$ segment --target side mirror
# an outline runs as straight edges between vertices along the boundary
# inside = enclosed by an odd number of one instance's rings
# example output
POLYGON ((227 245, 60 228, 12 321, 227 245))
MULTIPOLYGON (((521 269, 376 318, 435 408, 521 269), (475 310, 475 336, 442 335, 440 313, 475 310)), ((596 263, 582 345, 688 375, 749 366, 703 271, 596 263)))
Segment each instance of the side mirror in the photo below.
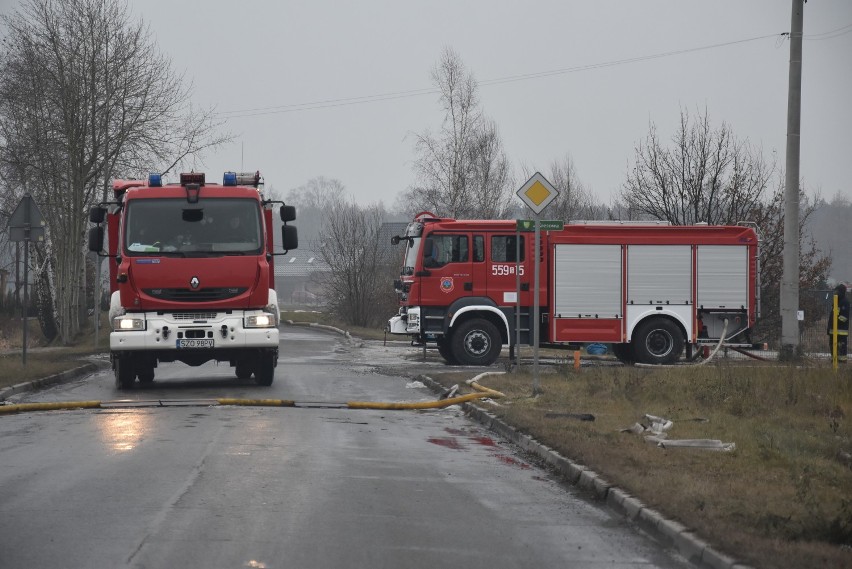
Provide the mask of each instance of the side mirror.
POLYGON ((279 210, 280 218, 283 222, 288 222, 296 220, 296 211, 295 206, 290 206, 282 205, 279 210))
POLYGON ((398 236, 393 236, 391 239, 392 246, 393 245, 398 245, 398 244, 400 241, 400 237, 398 236))
POLYGON ((89 209, 89 222, 99 224, 105 220, 106 209, 98 206, 94 206, 89 209))
POLYGON ((298 243, 297 228, 293 226, 282 226, 282 247, 286 250, 293 250, 298 248, 298 243))
POLYGON ((88 235, 88 248, 90 252, 100 253, 102 249, 104 237, 104 230, 102 226, 98 225, 98 226, 90 228, 88 235))

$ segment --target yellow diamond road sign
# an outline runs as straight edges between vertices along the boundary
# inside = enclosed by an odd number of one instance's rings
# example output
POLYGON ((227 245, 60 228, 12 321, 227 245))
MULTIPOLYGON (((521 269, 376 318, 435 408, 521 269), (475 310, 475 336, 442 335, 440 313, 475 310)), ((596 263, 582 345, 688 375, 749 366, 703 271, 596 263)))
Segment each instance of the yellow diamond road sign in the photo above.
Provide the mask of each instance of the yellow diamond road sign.
POLYGON ((517 191, 517 194, 524 203, 537 214, 541 213, 558 195, 559 192, 552 185, 544 176, 537 172, 517 191))

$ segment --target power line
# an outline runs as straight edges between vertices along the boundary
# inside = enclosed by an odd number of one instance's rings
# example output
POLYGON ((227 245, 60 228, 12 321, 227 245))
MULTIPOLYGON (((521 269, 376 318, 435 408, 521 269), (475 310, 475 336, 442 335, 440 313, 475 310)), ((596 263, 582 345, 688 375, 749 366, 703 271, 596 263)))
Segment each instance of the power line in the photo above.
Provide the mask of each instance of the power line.
MULTIPOLYGON (((428 95, 440 93, 437 88, 423 88, 402 91, 335 99, 320 100, 311 102, 223 111, 215 114, 225 119, 243 118, 347 106, 428 95)), ((503 77, 480 81, 479 86, 489 86, 599 69, 670 57, 752 42, 770 38, 789 38, 789 31, 703 46, 628 58, 551 70, 503 77)), ((852 31, 852 23, 838 29, 803 37, 806 39, 817 40, 833 39, 852 31)))
POLYGON ((803 39, 818 41, 836 38, 846 34, 852 32, 852 24, 849 24, 840 28, 826 32, 818 33, 819 34, 802 35, 803 39))

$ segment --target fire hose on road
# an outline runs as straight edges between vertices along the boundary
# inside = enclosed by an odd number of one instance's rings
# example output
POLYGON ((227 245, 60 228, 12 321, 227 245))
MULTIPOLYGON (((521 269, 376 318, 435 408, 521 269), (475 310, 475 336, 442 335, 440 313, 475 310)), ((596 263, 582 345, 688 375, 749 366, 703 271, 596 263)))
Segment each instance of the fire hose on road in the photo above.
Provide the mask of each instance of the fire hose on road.
POLYGON ((123 400, 101 401, 78 401, 12 404, 0 406, 0 415, 39 411, 47 411, 89 409, 110 409, 166 407, 209 406, 283 407, 302 408, 337 408, 381 410, 415 410, 443 408, 479 399, 505 397, 502 393, 480 385, 475 381, 488 373, 477 375, 466 383, 477 392, 432 401, 412 402, 369 402, 365 401, 333 402, 301 402, 283 399, 243 399, 233 398, 187 399, 123 400))

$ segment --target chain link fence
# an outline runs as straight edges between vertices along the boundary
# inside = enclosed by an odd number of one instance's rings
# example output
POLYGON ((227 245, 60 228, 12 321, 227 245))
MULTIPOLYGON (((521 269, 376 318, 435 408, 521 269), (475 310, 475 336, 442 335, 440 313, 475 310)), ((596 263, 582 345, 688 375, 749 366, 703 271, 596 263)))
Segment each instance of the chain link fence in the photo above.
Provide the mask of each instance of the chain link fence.
MULTIPOLYGON (((800 316, 799 325, 799 344, 804 355, 809 359, 830 361, 831 357, 829 337, 827 331, 829 324, 829 313, 832 308, 834 289, 811 289, 799 291, 800 316)), ((764 346, 764 350, 747 350, 753 355, 773 361, 777 360, 778 352, 781 347, 781 326, 780 317, 777 310, 768 310, 764 306, 764 314, 770 313, 771 316, 759 318, 753 339, 756 344, 764 346)), ((716 355, 731 359, 748 359, 748 356, 732 348, 724 348, 716 355)))

